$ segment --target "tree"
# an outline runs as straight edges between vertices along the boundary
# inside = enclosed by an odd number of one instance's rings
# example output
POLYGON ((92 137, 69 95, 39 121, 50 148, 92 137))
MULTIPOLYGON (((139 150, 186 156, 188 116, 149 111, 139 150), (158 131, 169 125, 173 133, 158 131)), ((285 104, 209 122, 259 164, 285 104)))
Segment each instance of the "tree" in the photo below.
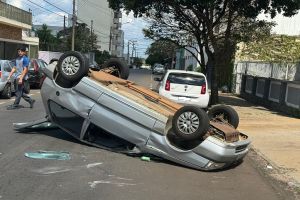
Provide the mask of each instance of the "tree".
POLYGON ((105 51, 94 50, 93 52, 95 53, 95 61, 100 65, 104 63, 104 62, 110 58, 112 57, 110 56, 109 52, 105 51))
MULTIPOLYGON (((95 50, 98 48, 97 41, 97 35, 90 31, 90 30, 85 23, 78 23, 76 24, 75 39, 75 50, 78 51, 83 52, 87 52, 95 50)), ((70 27, 65 30, 59 31, 58 36, 61 40, 61 44, 63 44, 63 45, 62 49, 66 50, 70 50, 71 48, 72 34, 72 27, 70 27)))
POLYGON ((36 32, 39 38, 39 49, 44 51, 48 51, 53 49, 55 44, 57 44, 58 43, 56 39, 51 33, 51 31, 46 24, 43 24, 40 30, 39 28, 36 32))
POLYGON ((159 53, 153 53, 155 54, 150 54, 146 59, 146 63, 152 66, 156 63, 158 63, 165 64, 163 63, 165 59, 165 58, 163 54, 159 53))
POLYGON ((239 56, 241 60, 249 60, 262 61, 273 62, 294 63, 300 61, 300 37, 295 36, 277 35, 266 37, 261 40, 257 40, 241 45, 240 54, 239 56))
POLYGON ((263 28, 266 22, 255 19, 261 12, 268 13, 273 17, 278 13, 282 13, 286 16, 291 16, 297 13, 300 7, 300 1, 294 0, 151 0, 108 0, 110 5, 114 9, 123 9, 129 12, 132 11, 137 18, 143 16, 152 18, 151 25, 148 31, 147 36, 155 39, 162 38, 170 40, 182 46, 187 46, 195 41, 200 48, 196 49, 202 58, 197 61, 211 73, 211 101, 213 105, 218 102, 218 81, 223 72, 227 70, 234 57, 237 43, 248 39, 256 32, 247 27, 263 28), (206 54, 208 58, 208 62, 204 64, 204 55, 206 54), (245 35, 244 29, 252 31, 245 35))
POLYGON ((176 55, 176 50, 178 47, 177 45, 172 42, 165 40, 159 40, 154 42, 150 45, 150 47, 146 50, 146 54, 149 55, 147 59, 146 58, 146 63, 152 65, 156 63, 166 64, 168 61, 171 66, 171 63, 175 57, 176 55))
MULTIPOLYGON (((70 27, 64 30, 62 30, 58 32, 56 37, 51 34, 51 31, 46 24, 43 24, 41 29, 40 29, 36 31, 40 41, 40 47, 39 45, 40 50, 49 51, 57 51, 61 52, 70 50, 71 48, 72 32, 72 27, 70 27)), ((97 35, 90 31, 86 24, 82 23, 78 23, 77 25, 76 23, 75 42, 75 49, 76 51, 87 52, 98 49, 97 40, 97 35)))
POLYGON ((137 67, 141 67, 143 63, 143 59, 141 58, 135 57, 133 62, 133 66, 134 65, 137 67))

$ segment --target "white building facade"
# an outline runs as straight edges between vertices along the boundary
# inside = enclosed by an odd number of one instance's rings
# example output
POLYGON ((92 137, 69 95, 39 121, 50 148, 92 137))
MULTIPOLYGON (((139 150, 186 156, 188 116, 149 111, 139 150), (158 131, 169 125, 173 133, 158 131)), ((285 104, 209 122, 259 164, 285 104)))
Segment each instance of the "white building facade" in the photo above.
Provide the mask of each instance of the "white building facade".
POLYGON ((99 0, 95 1, 89 0, 77 0, 77 19, 78 23, 84 23, 88 25, 88 27, 92 29, 97 36, 98 40, 98 49, 101 51, 108 51, 111 55, 119 57, 123 57, 123 50, 119 55, 118 53, 120 48, 123 48, 124 44, 124 33, 122 36, 122 31, 120 31, 121 26, 120 19, 122 17, 121 12, 116 12, 109 8, 108 0, 99 0), (123 44, 122 41, 122 37, 123 39, 123 44))
MULTIPOLYGON (((198 59, 200 61, 201 61, 201 57, 199 53, 199 48, 197 43, 194 43, 192 46, 187 48, 189 50, 183 49, 179 49, 176 53, 176 63, 175 68, 178 69, 185 70, 190 69, 194 70, 196 68, 200 66, 200 65, 197 60, 198 59), (197 56, 197 59, 192 55, 195 54, 193 55, 197 56)), ((207 61, 207 57, 205 53, 204 58, 204 62, 206 63, 207 61)))

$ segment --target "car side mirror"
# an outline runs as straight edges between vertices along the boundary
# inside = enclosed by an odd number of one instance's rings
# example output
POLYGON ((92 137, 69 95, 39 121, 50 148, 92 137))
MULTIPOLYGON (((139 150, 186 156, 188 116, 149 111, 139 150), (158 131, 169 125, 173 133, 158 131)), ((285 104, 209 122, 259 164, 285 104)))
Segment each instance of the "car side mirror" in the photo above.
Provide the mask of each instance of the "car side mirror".
POLYGON ((162 81, 162 78, 158 77, 154 77, 154 81, 158 81, 158 82, 162 81))

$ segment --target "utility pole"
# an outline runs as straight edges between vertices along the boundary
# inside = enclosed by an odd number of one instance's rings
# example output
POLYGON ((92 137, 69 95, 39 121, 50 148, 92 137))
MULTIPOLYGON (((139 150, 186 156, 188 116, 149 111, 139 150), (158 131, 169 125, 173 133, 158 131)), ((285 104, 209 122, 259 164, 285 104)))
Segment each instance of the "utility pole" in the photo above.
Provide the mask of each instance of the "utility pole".
POLYGON ((91 20, 91 35, 92 37, 93 29, 93 20, 91 20))
POLYGON ((63 28, 64 32, 62 33, 64 33, 64 37, 65 37, 66 31, 66 16, 64 14, 64 19, 63 28))
POLYGON ((73 9, 72 24, 72 46, 71 50, 74 51, 75 43, 75 30, 76 20, 75 5, 75 0, 73 0, 73 9))
POLYGON ((93 51, 93 20, 91 20, 91 34, 90 32, 91 36, 90 35, 91 38, 91 48, 93 51))
MULTIPOLYGON (((29 30, 29 37, 31 37, 31 30, 33 29, 29 30)), ((33 17, 31 20, 32 29, 33 27, 33 22, 32 21, 33 17)), ((32 13, 32 10, 29 8, 29 12, 32 13)), ((33 15, 34 14, 32 14, 32 15, 33 15)), ((30 46, 30 45, 29 44, 29 46, 30 46)))
POLYGON ((133 41, 132 43, 132 47, 133 45, 132 50, 132 57, 133 59, 135 47, 135 43, 133 41))
POLYGON ((127 53, 128 51, 127 56, 127 64, 129 65, 130 64, 130 60, 128 59, 130 59, 130 55, 129 48, 130 40, 128 40, 128 49, 127 53))
POLYGON ((131 57, 133 62, 131 64, 134 62, 133 56, 134 48, 134 44, 135 46, 134 42, 132 42, 132 46, 131 57))
POLYGON ((128 40, 128 49, 127 54, 128 52, 127 57, 128 66, 129 65, 133 63, 131 62, 133 57, 133 52, 135 48, 134 46, 137 41, 133 40, 128 40), (129 46, 130 48, 130 44, 131 42, 133 46, 132 50, 132 54, 131 52, 132 55, 130 59, 130 53, 129 46))

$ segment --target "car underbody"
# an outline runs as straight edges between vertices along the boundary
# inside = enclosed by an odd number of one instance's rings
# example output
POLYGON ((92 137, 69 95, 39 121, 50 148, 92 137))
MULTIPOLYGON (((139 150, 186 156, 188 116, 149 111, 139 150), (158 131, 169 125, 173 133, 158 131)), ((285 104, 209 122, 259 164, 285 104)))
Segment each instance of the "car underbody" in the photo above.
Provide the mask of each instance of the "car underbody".
MULTIPOLYGON (((216 117, 210 120, 202 136, 195 139, 189 139, 179 136, 174 126, 174 119, 179 111, 186 107, 169 100, 146 88, 139 86, 132 82, 111 75, 103 71, 91 71, 70 87, 63 87, 57 79, 59 77, 57 72, 46 69, 44 71, 47 77, 44 82, 41 91, 42 98, 47 115, 45 118, 34 122, 13 124, 18 131, 23 131, 53 128, 58 127, 79 140, 90 145, 113 151, 130 154, 151 154, 174 162, 189 167, 202 170, 211 170, 224 168, 242 160, 247 153, 250 142, 247 136, 241 133, 234 127, 225 120, 220 117, 216 117)), ((193 122, 192 118, 196 117, 193 112, 188 111, 181 114, 176 122, 179 124, 184 121, 183 130, 187 131, 186 134, 190 137, 189 131, 195 129, 189 124, 193 122)), ((202 122, 198 119, 197 123, 202 122)))

